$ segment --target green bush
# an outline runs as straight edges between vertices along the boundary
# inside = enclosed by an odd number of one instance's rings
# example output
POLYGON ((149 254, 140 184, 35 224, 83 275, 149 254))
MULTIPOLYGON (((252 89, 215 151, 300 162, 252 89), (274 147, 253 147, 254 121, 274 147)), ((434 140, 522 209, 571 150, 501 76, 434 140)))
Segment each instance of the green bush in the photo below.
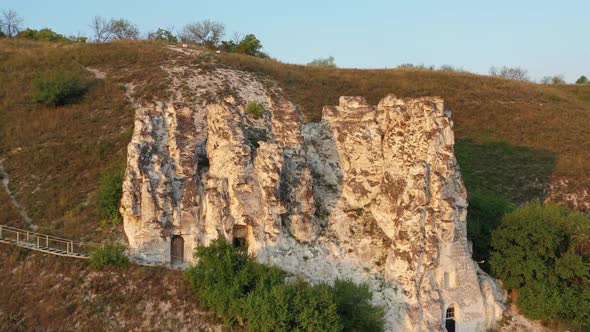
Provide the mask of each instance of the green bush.
POLYGON ((122 245, 114 244, 107 244, 94 250, 90 254, 89 260, 93 266, 97 267, 116 266, 126 266, 129 264, 129 260, 125 253, 125 249, 122 245))
POLYGON ((262 44, 260 40, 253 34, 249 34, 243 37, 237 34, 234 38, 235 40, 222 41, 220 47, 223 50, 227 52, 234 52, 246 54, 263 58, 268 58, 268 55, 262 51, 262 44))
POLYGON ((338 314, 333 291, 329 286, 321 285, 312 286, 304 282, 300 281, 294 285, 290 284, 278 284, 271 288, 261 288, 248 295, 246 306, 246 315, 249 331, 291 331, 295 330, 306 331, 342 331, 342 321, 338 314))
POLYGON ((586 84, 590 83, 590 80, 584 75, 581 76, 577 79, 575 83, 578 84, 586 84))
POLYGON ((260 103, 254 102, 250 102, 247 104, 246 111, 255 118, 261 118, 264 112, 264 108, 263 107, 260 103))
POLYGON ((77 74, 60 72, 56 74, 45 77, 39 77, 33 81, 33 102, 44 104, 48 106, 58 106, 72 103, 80 99, 87 91, 88 87, 77 74))
POLYGON ((505 288, 519 288, 518 305, 526 316, 535 319, 560 319, 584 326, 590 326, 590 268, 589 259, 583 248, 588 245, 588 227, 590 219, 580 214, 567 210, 556 205, 533 202, 524 205, 512 212, 505 215, 499 227, 493 232, 491 245, 493 249, 490 262, 492 273, 503 281, 505 288))
POLYGON ((224 239, 217 239, 208 247, 197 247, 195 254, 199 264, 189 269, 185 275, 200 302, 209 308, 228 323, 246 321, 249 331, 340 331, 344 330, 375 331, 383 330, 381 309, 372 307, 369 303, 371 295, 366 285, 356 286, 350 282, 341 281, 334 287, 323 285, 310 285, 302 281, 292 284, 284 284, 285 273, 275 267, 271 267, 257 263, 246 251, 244 247, 234 247, 224 239), (349 315, 353 310, 352 317, 343 317, 349 315), (360 294, 352 294, 358 290, 360 294))
POLYGON ((177 37, 170 31, 165 29, 159 28, 158 27, 157 31, 149 33, 148 35, 148 39, 160 41, 171 44, 172 43, 177 43, 178 41, 177 37))
POLYGON ((36 30, 28 28, 18 33, 17 38, 23 38, 37 40, 44 40, 54 42, 66 42, 70 40, 62 35, 57 33, 52 30, 47 28, 39 30, 36 30))
POLYGON ((367 284, 358 285, 348 280, 336 280, 334 286, 335 298, 337 306, 337 310, 340 317, 342 317, 345 331, 384 331, 384 322, 383 318, 384 314, 383 308, 371 305, 372 295, 367 284))
POLYGON ((99 215, 107 221, 111 223, 116 224, 120 222, 121 218, 119 211, 119 207, 122 194, 122 186, 123 178, 120 173, 112 172, 106 172, 101 176, 99 184, 99 189, 97 197, 97 206, 99 215))
POLYGON ((215 241, 208 247, 201 246, 196 249, 195 257, 199 259, 199 264, 189 269, 185 274, 201 303, 210 308, 220 317, 224 319, 229 323, 243 319, 245 314, 245 300, 247 295, 258 287, 269 288, 281 283, 283 278, 283 273, 276 268, 263 266, 254 262, 253 258, 248 255, 244 248, 235 248, 223 238, 215 241))

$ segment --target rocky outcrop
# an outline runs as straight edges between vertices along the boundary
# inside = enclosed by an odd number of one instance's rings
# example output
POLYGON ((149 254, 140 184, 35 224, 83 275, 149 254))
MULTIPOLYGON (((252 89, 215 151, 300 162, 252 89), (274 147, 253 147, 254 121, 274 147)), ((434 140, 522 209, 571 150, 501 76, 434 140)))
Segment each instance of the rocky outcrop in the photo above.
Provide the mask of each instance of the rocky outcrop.
POLYGON ((459 331, 482 331, 492 326, 503 310, 500 287, 472 262, 466 235, 466 193, 454 155, 452 121, 440 98, 401 99, 389 94, 374 107, 360 97, 341 97, 339 106, 324 107, 322 122, 303 126, 301 116, 293 104, 275 92, 270 92, 252 82, 236 88, 232 97, 201 104, 157 103, 143 105, 137 109, 135 131, 130 145, 121 211, 132 254, 139 259, 156 262, 192 261, 190 255, 196 245, 204 245, 221 236, 235 242, 244 242, 259 261, 276 265, 293 274, 302 276, 313 282, 332 281, 338 277, 368 283, 375 295, 374 303, 386 306, 387 329, 393 331, 443 330, 447 315, 453 314, 459 331), (249 112, 246 106, 249 101, 257 101, 265 110, 262 116, 249 112), (253 83, 259 91, 252 94, 253 83))

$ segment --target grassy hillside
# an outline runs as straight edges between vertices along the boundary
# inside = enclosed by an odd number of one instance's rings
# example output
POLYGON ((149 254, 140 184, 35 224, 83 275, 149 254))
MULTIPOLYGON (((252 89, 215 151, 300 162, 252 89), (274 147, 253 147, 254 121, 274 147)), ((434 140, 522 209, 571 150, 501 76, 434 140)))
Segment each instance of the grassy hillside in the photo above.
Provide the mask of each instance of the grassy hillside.
MULTIPOLYGON (((548 182, 567 179, 569 191, 574 193, 590 186, 590 86, 547 86, 463 73, 400 69, 366 70, 322 68, 283 64, 275 61, 234 54, 198 56, 173 51, 163 44, 144 42, 117 42, 106 44, 75 44, 47 43, 18 40, 0 40, 0 157, 10 177, 11 190, 43 231, 79 238, 100 238, 111 232, 97 227, 100 218, 96 213, 96 192, 101 172, 124 169, 127 145, 133 128, 133 108, 125 95, 127 91, 134 99, 166 99, 171 95, 169 79, 160 66, 164 63, 180 63, 198 68, 227 67, 245 70, 275 80, 302 110, 308 121, 318 121, 323 105, 335 105, 340 95, 362 95, 374 104, 388 92, 406 97, 436 95, 444 97, 453 114, 458 141, 457 153, 469 189, 483 188, 502 195, 517 203, 546 196, 548 182), (90 91, 80 102, 69 106, 51 107, 41 106, 32 102, 32 81, 36 78, 62 71, 79 73, 91 83, 90 91), (98 69, 106 74, 106 79, 98 79, 85 68, 98 69)), ((0 213, 1 220, 14 220, 18 214, 5 207, 0 213)))
MULTIPOLYGON (((10 178, 10 187, 20 203, 27 208, 30 216, 42 231, 77 238, 101 238, 105 236, 103 229, 96 233, 99 218, 96 213, 96 191, 101 172, 124 169, 126 157, 126 148, 132 133, 134 111, 125 95, 125 84, 138 80, 147 82, 146 86, 155 90, 146 92, 140 86, 135 93, 140 97, 142 93, 164 98, 158 91, 167 92, 160 84, 166 85, 166 80, 155 80, 152 76, 165 77, 159 69, 159 63, 163 58, 161 48, 150 45, 81 45, 31 42, 19 40, 0 40, 0 128, 0 157, 10 178), (32 80, 59 72, 77 73, 90 84, 89 92, 79 103, 57 107, 46 107, 32 102, 32 80), (107 74, 107 79, 97 79, 84 67, 98 67, 107 74)), ((6 219, 11 207, 3 203, 1 219, 6 219)))
MULTIPOLYGON (((546 86, 463 73, 400 69, 368 70, 340 69, 300 66, 235 54, 187 54, 171 50, 166 45, 144 41, 101 44, 63 44, 0 39, 0 160, 10 177, 10 189, 41 231, 76 239, 99 241, 122 236, 122 225, 104 226, 97 212, 97 192, 101 173, 118 172, 125 168, 127 146, 133 129, 133 108, 130 97, 139 102, 152 99, 165 100, 171 96, 170 81, 161 64, 182 64, 205 70, 222 67, 245 70, 276 81, 305 114, 307 121, 318 121, 323 105, 336 105, 340 95, 362 95, 373 104, 389 92, 404 97, 435 95, 442 96, 453 113, 457 139, 456 152, 468 190, 491 192, 518 204, 536 198, 547 197, 549 183, 566 180, 568 193, 578 193, 590 187, 590 86, 546 86), (40 106, 32 101, 33 79, 61 72, 76 73, 89 83, 89 91, 77 104, 55 107, 40 106), (106 78, 97 78, 89 69, 101 71, 106 78)), ((0 329, 59 329, 54 324, 62 322, 72 315, 77 317, 70 329, 90 327, 111 319, 128 322, 126 326, 112 325, 113 329, 132 329, 151 317, 168 317, 170 329, 179 324, 191 324, 190 317, 171 316, 176 309, 158 308, 153 316, 138 316, 146 307, 161 303, 182 307, 185 312, 197 312, 177 272, 132 267, 128 270, 98 271, 84 263, 9 249, 3 245, 0 254, 0 284, 8 285, 7 296, 0 296, 0 329), (96 296, 89 299, 82 296, 88 292, 96 296)), ((0 224, 25 225, 4 191, 0 189, 0 224)))
POLYGON ((161 268, 150 268, 130 267, 123 269, 96 270, 83 261, 44 255, 39 253, 2 246, 0 253, 0 283, 3 287, 0 299, 0 331, 102 331, 189 330, 208 331, 222 324, 195 303, 189 286, 185 281, 180 271, 161 268))

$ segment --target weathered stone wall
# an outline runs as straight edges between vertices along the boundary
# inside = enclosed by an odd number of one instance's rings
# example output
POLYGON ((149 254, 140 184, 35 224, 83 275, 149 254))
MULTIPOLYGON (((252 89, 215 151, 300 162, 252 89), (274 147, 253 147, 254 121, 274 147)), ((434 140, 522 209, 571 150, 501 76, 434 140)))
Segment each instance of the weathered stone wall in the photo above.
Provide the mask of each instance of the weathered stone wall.
POLYGON ((132 253, 139 259, 157 262, 170 260, 170 238, 175 235, 183 236, 185 258, 190 261, 193 248, 221 236, 231 240, 236 236, 245 237, 250 251, 262 262, 277 265, 289 272, 316 282, 345 278, 368 283, 375 294, 374 303, 386 306, 387 329, 392 331, 443 330, 446 308, 455 307, 458 331, 486 330, 502 314, 501 293, 495 282, 481 272, 471 259, 466 237, 466 194, 454 156, 452 122, 440 98, 399 99, 392 95, 386 97, 376 106, 368 105, 361 97, 341 97, 339 106, 324 107, 322 122, 302 126, 301 115, 290 101, 262 88, 255 94, 246 84, 243 91, 237 88, 236 97, 206 104, 155 103, 138 108, 134 134, 131 142, 121 210, 132 253), (246 105, 253 97, 266 108, 262 118, 248 113, 246 105))

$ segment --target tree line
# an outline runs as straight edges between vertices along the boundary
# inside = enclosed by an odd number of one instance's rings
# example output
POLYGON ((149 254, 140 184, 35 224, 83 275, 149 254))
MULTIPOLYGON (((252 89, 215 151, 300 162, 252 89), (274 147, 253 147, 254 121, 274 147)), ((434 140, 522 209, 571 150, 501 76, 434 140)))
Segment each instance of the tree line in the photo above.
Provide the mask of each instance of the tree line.
POLYGON ((263 50, 262 42, 253 34, 244 34, 236 32, 227 40, 223 40, 225 35, 225 27, 223 23, 207 19, 184 25, 179 33, 174 33, 172 28, 161 28, 142 34, 137 25, 125 18, 106 18, 99 16, 94 17, 89 26, 91 30, 91 37, 80 35, 66 36, 58 33, 48 28, 37 30, 29 28, 23 29, 23 18, 15 11, 10 9, 0 12, 0 37, 15 38, 24 38, 37 40, 58 41, 105 43, 114 40, 137 40, 141 39, 159 41, 166 43, 191 43, 214 49, 218 49, 230 52, 242 53, 259 57, 269 57, 263 50))
MULTIPOLYGON (((106 18, 99 16, 94 17, 89 26, 92 32, 92 39, 82 35, 65 36, 47 28, 36 30, 29 28, 22 30, 23 18, 15 11, 10 9, 2 11, 0 15, 0 37, 19 38, 26 38, 35 40, 85 42, 90 41, 97 43, 104 43, 113 40, 137 40, 142 39, 158 41, 171 44, 176 43, 190 43, 224 51, 242 53, 254 56, 268 58, 267 54, 262 51, 263 47, 261 41, 253 34, 245 34, 234 32, 230 38, 223 40, 225 33, 225 25, 220 22, 207 19, 188 24, 182 27, 178 33, 174 33, 172 28, 159 28, 142 35, 137 25, 124 18, 106 18)), ((532 81, 527 70, 521 67, 510 67, 506 66, 498 67, 492 66, 489 71, 490 76, 520 81, 532 81)), ((436 70, 455 72, 468 72, 467 70, 447 65, 443 65, 437 69, 433 66, 417 65, 406 63, 398 66, 398 68, 407 69, 436 70)), ((309 66, 336 67, 334 56, 324 58, 317 58, 308 63, 309 66)), ((543 76, 539 82, 543 84, 567 84, 562 74, 543 76)), ((590 84, 590 80, 583 74, 576 80, 575 84, 590 84)))
MULTIPOLYGON (((493 66, 488 71, 490 76, 512 80, 520 81, 535 82, 530 76, 528 70, 518 66, 514 67, 504 66, 499 67, 493 66)), ((431 65, 429 66, 422 64, 415 65, 411 63, 405 63, 397 66, 398 69, 425 70, 435 70, 451 72, 465 73, 469 73, 469 71, 462 68, 454 67, 450 65, 443 65, 437 68, 431 65)), ((567 84, 563 74, 557 74, 543 77, 537 82, 543 84, 550 85, 567 84)), ((581 75, 575 82, 577 84, 590 84, 590 80, 585 75, 581 75)))

